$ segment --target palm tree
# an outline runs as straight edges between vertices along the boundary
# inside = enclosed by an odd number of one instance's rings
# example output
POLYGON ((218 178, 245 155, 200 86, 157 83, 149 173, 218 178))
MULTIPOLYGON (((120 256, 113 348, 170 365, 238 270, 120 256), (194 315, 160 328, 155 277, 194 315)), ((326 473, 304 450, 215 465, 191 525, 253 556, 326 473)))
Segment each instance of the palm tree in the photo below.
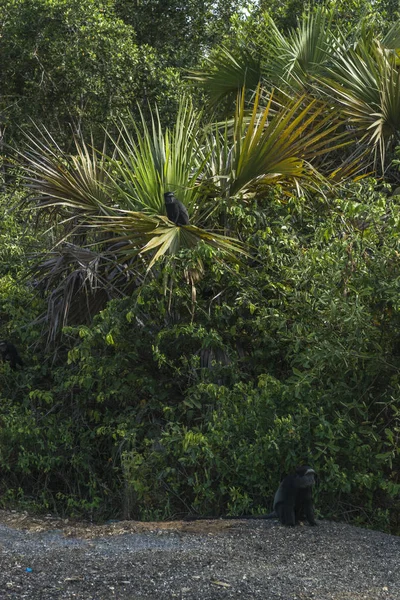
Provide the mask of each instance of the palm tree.
MULTIPOLYGON (((50 255, 37 259, 33 270, 58 302, 58 311, 52 303, 48 321, 57 313, 57 326, 51 325, 52 337, 56 336, 57 328, 68 322, 68 315, 77 300, 82 320, 81 291, 88 298, 87 289, 91 289, 91 301, 87 301, 86 320, 90 320, 100 305, 97 298, 100 294, 103 305, 110 297, 131 292, 134 287, 142 284, 145 276, 154 275, 158 261, 167 255, 173 256, 183 249, 195 249, 201 244, 209 246, 216 260, 239 261, 246 253, 244 246, 227 231, 219 232, 212 214, 220 199, 232 201, 239 194, 243 196, 278 182, 293 186, 314 185, 319 176, 310 160, 322 156, 340 142, 334 133, 339 123, 330 114, 324 115, 323 103, 301 98, 278 110, 271 110, 272 97, 260 108, 261 91, 258 87, 250 115, 245 108, 244 94, 240 94, 234 120, 201 126, 201 116, 186 98, 182 101, 174 128, 163 131, 157 111, 153 113, 150 127, 143 121, 117 124, 117 136, 107 136, 113 151, 97 151, 82 139, 76 140, 76 155, 68 156, 48 134, 28 137, 28 147, 21 158, 31 203, 50 220, 56 241, 50 255), (165 191, 174 191, 187 208, 190 219, 189 225, 179 226, 167 219, 163 198, 165 191)), ((198 258, 200 271, 204 268, 198 258)))
POLYGON ((191 71, 188 78, 207 92, 211 105, 215 105, 228 95, 237 94, 244 86, 249 90, 255 90, 259 82, 267 89, 275 88, 300 92, 309 89, 314 77, 326 74, 326 67, 335 51, 338 43, 333 32, 332 12, 321 6, 313 12, 309 9, 303 16, 297 28, 289 32, 286 36, 281 33, 273 20, 268 14, 264 13, 264 27, 268 34, 261 48, 247 49, 243 40, 239 40, 238 44, 230 49, 222 46, 205 60, 203 68, 191 71))
MULTIPOLYGON (((326 76, 319 79, 320 89, 338 102, 344 115, 347 119, 352 135, 357 139, 359 144, 372 152, 375 168, 380 168, 383 173, 392 160, 394 149, 400 142, 400 71, 398 67, 397 53, 384 46, 379 40, 367 38, 358 42, 354 48, 350 48, 344 53, 340 53, 334 58, 326 76)), ((400 26, 396 25, 385 38, 396 42, 395 34, 400 32, 400 26)))
POLYGON ((242 82, 237 73, 253 73, 253 78, 245 81, 251 92, 255 90, 254 82, 257 78, 266 91, 276 86, 284 95, 293 96, 300 92, 308 94, 315 98, 324 98, 334 111, 341 110, 346 121, 349 139, 357 140, 355 155, 366 169, 370 169, 368 157, 372 156, 374 167, 378 169, 378 161, 383 172, 392 159, 392 151, 399 142, 400 122, 399 56, 400 42, 400 23, 395 23, 381 40, 363 23, 356 33, 356 42, 346 39, 334 26, 333 13, 320 5, 314 11, 308 10, 302 17, 297 28, 285 35, 280 32, 271 18, 265 15, 268 25, 268 37, 262 49, 263 55, 259 62, 257 74, 253 54, 247 66, 246 59, 250 52, 221 49, 210 58, 203 69, 193 73, 190 77, 208 92, 211 104, 222 101, 224 93, 231 94, 242 82))
POLYGON ((323 102, 302 96, 288 102, 277 110, 273 106, 273 93, 266 99, 258 85, 250 110, 246 110, 245 93, 240 94, 233 121, 226 121, 222 127, 219 123, 210 126, 207 135, 208 160, 204 164, 204 178, 215 182, 218 195, 227 199, 255 192, 260 196, 266 187, 278 184, 291 187, 312 186, 322 177, 315 167, 324 155, 342 146, 342 136, 336 132, 341 121, 329 111, 323 102))

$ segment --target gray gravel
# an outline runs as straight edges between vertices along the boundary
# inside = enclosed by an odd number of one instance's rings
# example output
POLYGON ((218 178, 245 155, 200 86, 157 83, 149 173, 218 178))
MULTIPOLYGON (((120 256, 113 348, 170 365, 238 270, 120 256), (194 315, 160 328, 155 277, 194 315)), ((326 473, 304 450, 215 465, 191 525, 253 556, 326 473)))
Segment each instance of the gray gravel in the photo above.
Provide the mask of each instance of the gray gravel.
POLYGON ((400 600, 400 538, 343 524, 323 521, 316 527, 303 526, 286 529, 273 521, 199 521, 194 524, 180 522, 143 524, 125 522, 102 527, 83 524, 79 526, 51 521, 39 527, 40 521, 15 523, 3 517, 8 514, 0 510, 0 600, 66 600, 70 599, 99 600, 185 599, 191 600, 247 599, 284 600, 400 600))

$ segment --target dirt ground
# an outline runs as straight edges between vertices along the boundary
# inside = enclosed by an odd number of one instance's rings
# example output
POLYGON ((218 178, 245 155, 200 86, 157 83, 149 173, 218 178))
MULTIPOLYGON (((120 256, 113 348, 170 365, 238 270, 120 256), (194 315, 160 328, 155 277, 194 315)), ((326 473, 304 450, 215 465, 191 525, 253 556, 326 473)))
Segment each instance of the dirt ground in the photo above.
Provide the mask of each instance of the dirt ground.
POLYGON ((0 511, 0 600, 70 600, 123 600, 166 599, 205 600, 236 599, 291 600, 400 600, 400 538, 344 524, 320 521, 318 527, 301 526, 294 528, 284 528, 274 521, 213 521, 146 523, 126 521, 100 525, 77 523, 51 518, 32 518, 25 514, 0 511))

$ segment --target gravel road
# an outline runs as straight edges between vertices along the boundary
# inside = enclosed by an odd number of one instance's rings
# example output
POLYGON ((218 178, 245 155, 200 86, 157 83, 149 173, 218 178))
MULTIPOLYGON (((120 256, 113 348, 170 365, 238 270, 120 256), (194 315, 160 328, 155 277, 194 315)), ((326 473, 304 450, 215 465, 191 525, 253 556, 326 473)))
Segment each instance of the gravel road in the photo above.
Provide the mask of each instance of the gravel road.
POLYGON ((0 511, 0 600, 109 600, 180 599, 189 600, 250 599, 277 600, 400 600, 400 538, 344 524, 321 521, 318 527, 301 526, 294 528, 284 528, 274 521, 211 521, 155 523, 119 522, 101 526, 72 523, 64 520, 31 518, 25 515, 0 511))

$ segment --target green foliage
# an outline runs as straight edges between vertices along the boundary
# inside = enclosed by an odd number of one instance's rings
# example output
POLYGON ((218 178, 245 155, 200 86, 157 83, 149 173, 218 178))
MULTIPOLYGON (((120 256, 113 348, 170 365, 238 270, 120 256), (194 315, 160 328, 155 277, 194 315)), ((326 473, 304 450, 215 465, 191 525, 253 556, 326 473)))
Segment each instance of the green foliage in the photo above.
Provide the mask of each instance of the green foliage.
POLYGON ((178 0, 142 0, 138 2, 134 0, 115 0, 116 13, 128 24, 132 25, 139 45, 149 45, 159 53, 165 63, 176 66, 187 67, 194 63, 201 52, 206 50, 222 35, 229 32, 231 17, 242 4, 241 0, 228 1, 224 0, 210 1, 187 0, 184 4, 178 0))
MULTIPOLYGON (((399 435, 400 431, 400 196, 383 180, 367 179, 333 188, 317 172, 333 173, 332 181, 351 171, 336 147, 337 103, 333 112, 321 100, 297 99, 288 107, 285 95, 276 95, 242 93, 234 119, 221 123, 204 111, 198 116, 186 100, 175 118, 179 89, 176 65, 192 66, 197 53, 209 48, 216 33, 229 31, 234 3, 218 2, 186 5, 186 20, 174 1, 161 3, 121 1, 96 4, 91 0, 8 0, 0 6, 1 106, 7 122, 6 135, 20 140, 15 122, 29 129, 28 175, 43 220, 34 234, 32 204, 26 203, 22 214, 14 209, 19 193, 3 194, 0 204, 0 336, 16 344, 26 365, 20 370, 0 361, 0 504, 95 518, 169 518, 194 513, 209 515, 268 512, 279 478, 299 463, 312 463, 319 475, 315 501, 320 517, 337 518, 400 533, 399 435), (167 221, 161 195, 172 185, 188 206, 192 224, 180 228, 167 221), (45 320, 38 318, 46 306, 56 331, 65 326, 53 347, 47 344, 45 320), (115 116, 104 150, 96 151, 98 131, 115 116), (172 16, 164 35, 153 36, 153 20, 172 16), (41 119, 47 129, 45 142, 33 128, 30 118, 41 119), (138 100, 141 108, 133 124, 124 118, 138 100), (247 248, 234 263, 221 259, 232 251, 247 248), (110 236, 117 235, 124 244, 112 252, 110 236), (151 113, 146 100, 158 99, 158 113, 151 113), (81 136, 81 130, 94 129, 94 137, 81 136), (69 132, 72 123, 77 145, 71 144, 69 132), (324 152, 334 150, 332 163, 324 152)), ((374 68, 380 59, 396 73, 398 29, 389 27, 390 0, 373 4, 365 0, 335 4, 337 18, 330 21, 313 7, 297 32, 282 33, 281 26, 303 10, 302 1, 268 5, 280 28, 270 29, 269 43, 277 40, 274 62, 261 64, 263 76, 284 57, 288 77, 309 89, 312 74, 333 67, 331 36, 340 29, 353 49, 341 64, 344 90, 349 56, 374 68), (341 26, 358 20, 362 11, 372 19, 360 29, 341 26)), ((239 11, 233 21, 245 48, 258 83, 259 49, 268 47, 265 25, 239 11)), ((239 40, 224 39, 226 53, 210 52, 242 85, 247 66, 234 55, 239 40)), ((382 119, 383 149, 396 143, 397 128, 386 136, 382 119)), ((383 110, 391 106, 388 90, 382 88, 383 110)), ((358 104, 355 94, 346 100, 349 112, 358 104)), ((20 172, 4 170, 4 185, 20 172)), ((396 183, 398 163, 392 163, 390 177, 396 183)), ((392 100, 397 100, 397 80, 392 82, 392 100)), ((376 93, 371 112, 379 112, 376 93)))
POLYGON ((230 97, 235 90, 241 90, 245 84, 248 91, 253 93, 259 81, 268 94, 273 88, 278 88, 291 97, 300 91, 316 98, 324 97, 331 107, 324 112, 330 115, 337 114, 339 106, 348 123, 351 141, 359 144, 351 150, 360 156, 372 155, 375 170, 379 159, 381 173, 385 172, 392 160, 394 148, 399 142, 399 75, 397 67, 400 42, 400 21, 395 23, 383 33, 381 28, 367 19, 361 20, 360 25, 356 30, 343 32, 337 25, 335 5, 329 6, 319 5, 315 7, 308 6, 305 12, 299 15, 298 23, 287 33, 282 33, 268 12, 262 14, 255 35, 251 26, 252 18, 238 28, 238 36, 230 52, 222 45, 207 58, 202 68, 190 76, 207 92, 211 104, 219 103, 226 98, 229 106, 230 97))
POLYGON ((0 366, 2 380, 15 382, 1 399, 0 456, 5 492, 3 504, 23 491, 43 507, 72 514, 90 514, 96 518, 119 515, 137 518, 165 518, 192 512, 209 515, 255 513, 268 510, 280 476, 302 462, 312 462, 320 476, 316 494, 319 515, 347 519, 392 531, 399 528, 398 480, 400 375, 398 365, 400 327, 399 282, 398 278, 400 207, 397 197, 376 191, 376 181, 366 181, 346 186, 338 196, 282 200, 278 190, 262 200, 238 203, 227 213, 254 249, 253 262, 234 271, 204 256, 205 274, 196 284, 197 300, 194 304, 192 286, 186 283, 181 266, 189 264, 190 253, 184 253, 165 265, 164 276, 152 279, 129 298, 111 302, 91 326, 66 330, 70 350, 63 366, 41 366, 31 358, 25 372, 10 372, 7 366, 0 366))
MULTIPOLYGON (((0 339, 6 338, 22 325, 26 325, 34 319, 41 304, 40 300, 35 297, 33 282, 29 282, 25 279, 28 273, 26 259, 27 253, 32 252, 38 245, 33 229, 33 219, 16 211, 16 204, 21 198, 21 194, 17 193, 11 198, 6 194, 0 194, 0 339)), ((24 338, 30 337, 26 332, 24 338)))
POLYGON ((33 224, 29 218, 27 220, 15 211, 16 204, 21 200, 21 194, 17 193, 11 197, 5 193, 0 193, 0 277, 11 274, 16 275, 20 270, 23 264, 25 255, 34 240, 32 229, 33 224))
MULTIPOLYGON (((374 509, 380 496, 395 499, 400 484, 393 481, 391 493, 387 493, 388 487, 381 473, 387 466, 388 454, 395 454, 398 448, 386 439, 379 440, 367 423, 358 429, 355 418, 351 416, 353 407, 347 408, 337 399, 323 400, 318 391, 308 392, 306 401, 299 403, 293 393, 293 386, 281 384, 269 375, 262 375, 257 385, 238 383, 231 389, 211 384, 197 386, 197 393, 201 395, 204 414, 202 425, 189 428, 181 423, 170 424, 161 437, 161 451, 146 450, 144 460, 134 468, 131 455, 127 453, 124 458, 130 464, 132 477, 139 481, 147 479, 141 472, 158 474, 151 486, 154 497, 149 494, 149 482, 146 491, 147 498, 139 497, 148 513, 152 501, 156 503, 155 509, 170 505, 172 498, 176 497, 175 506, 183 512, 189 510, 208 515, 261 513, 270 510, 273 491, 279 483, 279 475, 289 472, 297 462, 308 463, 311 459, 320 476, 320 483, 316 491, 317 505, 324 516, 345 516, 350 503, 363 509, 370 522, 374 522, 374 509)), ((390 524, 389 511, 386 509, 386 528, 390 524)), ((389 468, 387 472, 390 478, 395 478, 395 472, 389 468)))
MULTIPOLYGON (((337 27, 345 32, 353 32, 360 26, 360 21, 364 18, 382 29, 386 28, 388 24, 399 19, 400 9, 398 0, 379 0, 371 2, 371 0, 328 0, 324 5, 334 10, 337 27)), ((284 2, 277 0, 261 0, 256 6, 246 26, 253 29, 257 35, 257 27, 260 23, 260 15, 268 10, 281 31, 287 31, 296 26, 299 17, 310 5, 315 11, 322 3, 318 0, 288 0, 284 2)))
POLYGON ((107 120, 123 115, 139 101, 146 105, 147 101, 159 98, 162 91, 167 106, 175 94, 167 92, 178 80, 167 68, 160 69, 158 58, 150 48, 136 46, 134 30, 117 18, 110 3, 90 0, 6 0, 0 6, 0 61, 2 65, 0 80, 2 93, 1 106, 9 123, 7 138, 19 134, 14 124, 29 126, 30 120, 41 121, 51 130, 60 130, 67 137, 71 135, 71 127, 74 132, 89 130, 101 131, 107 120))

